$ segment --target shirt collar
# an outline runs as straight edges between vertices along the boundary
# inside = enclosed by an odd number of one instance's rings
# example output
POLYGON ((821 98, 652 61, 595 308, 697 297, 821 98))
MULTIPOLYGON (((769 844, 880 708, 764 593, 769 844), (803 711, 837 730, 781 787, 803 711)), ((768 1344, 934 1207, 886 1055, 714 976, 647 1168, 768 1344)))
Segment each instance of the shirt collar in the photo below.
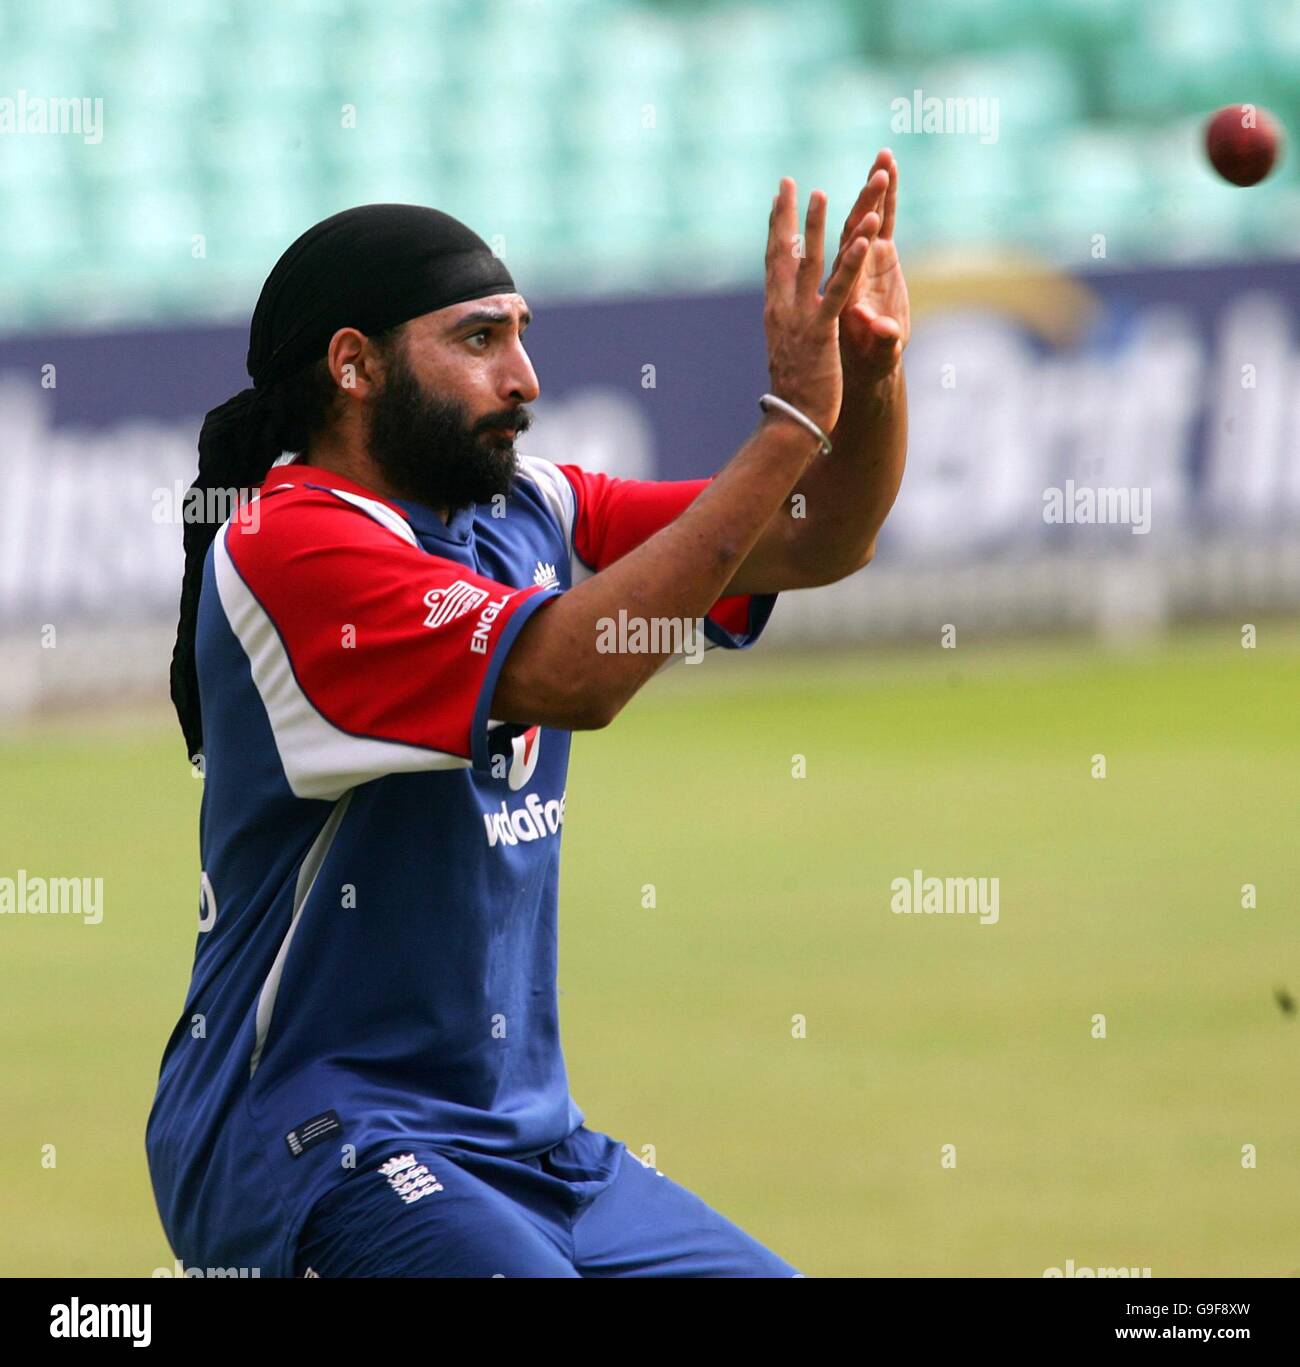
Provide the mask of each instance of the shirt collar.
POLYGON ((295 461, 271 468, 259 491, 265 494, 287 484, 299 487, 305 484, 317 484, 329 489, 337 489, 379 502, 402 516, 418 534, 462 545, 469 543, 475 515, 474 504, 452 512, 449 523, 444 523, 436 510, 415 501, 386 497, 373 489, 334 471, 313 466, 305 462, 295 461))

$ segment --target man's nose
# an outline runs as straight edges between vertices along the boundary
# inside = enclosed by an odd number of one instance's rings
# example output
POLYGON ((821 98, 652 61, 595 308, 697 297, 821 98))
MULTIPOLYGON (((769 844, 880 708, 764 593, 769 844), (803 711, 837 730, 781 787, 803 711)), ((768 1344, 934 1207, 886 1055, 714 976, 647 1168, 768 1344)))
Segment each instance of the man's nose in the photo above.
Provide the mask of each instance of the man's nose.
POLYGON ((532 364, 523 348, 519 346, 515 350, 513 357, 503 377, 503 389, 500 397, 507 400, 512 399, 525 403, 534 401, 540 393, 540 386, 532 364))

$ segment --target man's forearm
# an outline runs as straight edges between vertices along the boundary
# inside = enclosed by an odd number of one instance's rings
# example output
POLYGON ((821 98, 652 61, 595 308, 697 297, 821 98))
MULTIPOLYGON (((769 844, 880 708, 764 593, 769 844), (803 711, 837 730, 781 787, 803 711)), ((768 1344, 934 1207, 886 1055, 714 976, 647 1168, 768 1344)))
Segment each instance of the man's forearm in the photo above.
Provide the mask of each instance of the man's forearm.
POLYGON ((907 442, 907 413, 905 385, 901 363, 882 380, 862 382, 847 374, 839 419, 831 434, 833 451, 813 459, 727 587, 726 594, 770 593, 829 584, 858 570, 870 559, 876 538, 896 498, 902 478, 907 442))
POLYGON ((599 623, 624 611, 632 618, 694 622, 703 618, 770 522, 787 503, 790 490, 818 443, 785 416, 765 417, 733 459, 678 518, 599 573, 589 577, 533 615, 510 650, 496 688, 490 715, 505 721, 536 722, 573 729, 588 729, 606 724, 673 652, 601 653, 599 623))
POLYGON ((907 397, 901 363, 883 379, 857 383, 847 373, 839 421, 831 435, 833 451, 814 460, 797 483, 792 498, 792 557, 817 582, 832 582, 862 567, 871 557, 880 530, 896 498, 903 475, 907 445, 907 397))

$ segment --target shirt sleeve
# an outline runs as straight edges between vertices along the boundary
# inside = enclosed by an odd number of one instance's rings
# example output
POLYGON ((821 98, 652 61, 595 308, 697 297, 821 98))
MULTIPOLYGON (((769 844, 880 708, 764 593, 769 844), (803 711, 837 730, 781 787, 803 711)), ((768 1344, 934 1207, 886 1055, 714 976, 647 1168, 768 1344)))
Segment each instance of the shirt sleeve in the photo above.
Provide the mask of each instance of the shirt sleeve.
MULTIPOLYGON (((584 470, 570 463, 555 466, 573 490, 572 548, 575 559, 589 571, 598 573, 677 518, 712 480, 656 481, 631 480, 584 470)), ((717 599, 704 617, 704 632, 708 646, 744 649, 756 642, 771 614, 777 594, 728 595, 717 599)))
POLYGON ((214 572, 222 609, 248 657, 290 786, 298 796, 333 799, 360 783, 393 772, 448 768, 490 769, 492 748, 488 710, 508 648, 533 612, 560 594, 558 588, 513 588, 422 549, 404 518, 378 515, 332 491, 306 486, 261 498, 259 518, 232 521, 214 544, 214 572))

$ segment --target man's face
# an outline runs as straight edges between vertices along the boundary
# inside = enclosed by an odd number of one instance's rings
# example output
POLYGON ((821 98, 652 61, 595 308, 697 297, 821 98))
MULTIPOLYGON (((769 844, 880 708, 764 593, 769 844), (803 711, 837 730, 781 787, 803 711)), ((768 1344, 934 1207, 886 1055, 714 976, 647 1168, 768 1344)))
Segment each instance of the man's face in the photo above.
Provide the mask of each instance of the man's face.
POLYGON ((540 387, 520 339, 530 317, 521 295, 510 294, 469 301, 410 320, 386 357, 383 384, 370 405, 369 453, 391 485, 402 496, 449 512, 508 492, 518 464, 513 439, 532 424, 523 404, 536 398, 540 387))

